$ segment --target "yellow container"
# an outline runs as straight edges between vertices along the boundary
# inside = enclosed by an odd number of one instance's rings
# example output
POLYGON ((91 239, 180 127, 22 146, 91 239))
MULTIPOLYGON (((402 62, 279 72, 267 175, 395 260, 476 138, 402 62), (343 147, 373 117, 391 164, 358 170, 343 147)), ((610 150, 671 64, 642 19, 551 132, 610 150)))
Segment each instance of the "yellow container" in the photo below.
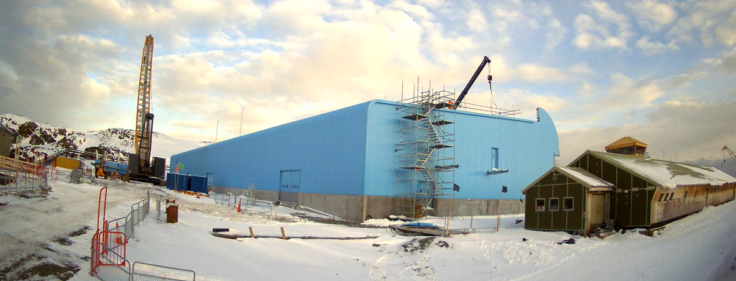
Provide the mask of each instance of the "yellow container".
POLYGON ((80 167, 80 160, 57 156, 55 160, 57 168, 58 167, 70 169, 76 169, 80 167))

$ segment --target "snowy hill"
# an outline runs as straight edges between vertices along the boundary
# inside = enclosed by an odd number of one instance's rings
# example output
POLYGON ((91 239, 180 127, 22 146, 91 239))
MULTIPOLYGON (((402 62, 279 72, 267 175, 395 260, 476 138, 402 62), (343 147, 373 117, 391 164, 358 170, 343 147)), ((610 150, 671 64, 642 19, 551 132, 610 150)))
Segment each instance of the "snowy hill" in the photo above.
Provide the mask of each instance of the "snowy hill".
MULTIPOLYGON (((8 113, 0 115, 0 124, 17 133, 20 138, 20 158, 26 160, 33 161, 44 155, 52 155, 58 151, 69 149, 92 152, 107 153, 109 160, 126 162, 129 153, 134 153, 134 131, 130 129, 116 128, 84 132, 80 132, 70 129, 52 126, 32 121, 26 117, 8 113)), ((154 131, 152 145, 152 156, 166 158, 168 163, 171 155, 206 145, 208 142, 200 142, 177 139, 154 131)), ((15 148, 11 148, 11 153, 15 153, 15 148)))

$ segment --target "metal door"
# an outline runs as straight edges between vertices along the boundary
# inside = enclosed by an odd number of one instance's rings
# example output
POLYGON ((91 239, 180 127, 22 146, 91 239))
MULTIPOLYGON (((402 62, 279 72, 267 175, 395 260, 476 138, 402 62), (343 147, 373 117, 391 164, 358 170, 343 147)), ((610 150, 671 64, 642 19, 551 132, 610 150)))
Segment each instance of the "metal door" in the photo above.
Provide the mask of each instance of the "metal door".
POLYGON ((281 172, 279 199, 281 201, 285 201, 289 202, 298 203, 298 199, 300 187, 301 170, 285 170, 281 172))
POLYGON ((213 173, 206 173, 207 177, 206 190, 210 190, 210 187, 213 186, 213 181, 214 181, 213 177, 213 173))
POLYGON ((603 223, 604 215, 604 200, 605 196, 602 194, 592 194, 590 198, 591 198, 590 207, 591 207, 590 214, 590 225, 598 225, 603 223))

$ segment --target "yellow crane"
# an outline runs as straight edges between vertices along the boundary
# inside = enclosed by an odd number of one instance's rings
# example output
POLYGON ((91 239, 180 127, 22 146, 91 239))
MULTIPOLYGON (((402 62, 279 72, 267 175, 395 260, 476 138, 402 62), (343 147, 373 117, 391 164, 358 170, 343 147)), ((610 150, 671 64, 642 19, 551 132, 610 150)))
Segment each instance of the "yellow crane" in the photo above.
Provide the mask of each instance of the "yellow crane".
POLYGON ((135 140, 135 146, 136 154, 140 155, 139 163, 140 167, 144 169, 150 167, 151 145, 151 140, 153 117, 150 104, 151 98, 151 78, 154 41, 153 36, 149 35, 145 37, 145 42, 142 54, 137 101, 135 140))
POLYGON ((146 36, 141 58, 141 63, 137 99, 135 133, 135 154, 129 154, 128 171, 129 179, 139 181, 151 182, 155 184, 160 182, 164 175, 165 169, 165 159, 156 157, 151 161, 151 152, 153 133, 153 124, 154 116, 151 109, 151 92, 154 40, 152 35, 146 36))

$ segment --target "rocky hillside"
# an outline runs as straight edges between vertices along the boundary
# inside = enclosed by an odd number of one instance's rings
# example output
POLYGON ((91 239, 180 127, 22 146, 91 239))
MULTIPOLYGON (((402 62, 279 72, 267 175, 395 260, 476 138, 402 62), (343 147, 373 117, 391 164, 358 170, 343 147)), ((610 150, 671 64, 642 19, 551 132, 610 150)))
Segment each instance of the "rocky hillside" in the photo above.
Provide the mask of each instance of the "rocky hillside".
MULTIPOLYGON (((129 153, 134 153, 134 133, 132 129, 116 128, 111 128, 103 130, 80 132, 65 128, 51 126, 33 121, 26 117, 3 113, 0 117, 0 123, 16 133, 15 141, 20 140, 18 152, 15 146, 11 148, 11 152, 14 156, 17 152, 22 160, 33 161, 38 160, 42 155, 46 157, 68 149, 91 153, 77 156, 87 159, 92 159, 95 151, 101 156, 107 154, 107 160, 126 163, 129 153)), ((208 144, 204 142, 198 142, 175 139, 154 131, 153 146, 152 151, 154 156, 166 158, 170 158, 171 155, 208 144)))

